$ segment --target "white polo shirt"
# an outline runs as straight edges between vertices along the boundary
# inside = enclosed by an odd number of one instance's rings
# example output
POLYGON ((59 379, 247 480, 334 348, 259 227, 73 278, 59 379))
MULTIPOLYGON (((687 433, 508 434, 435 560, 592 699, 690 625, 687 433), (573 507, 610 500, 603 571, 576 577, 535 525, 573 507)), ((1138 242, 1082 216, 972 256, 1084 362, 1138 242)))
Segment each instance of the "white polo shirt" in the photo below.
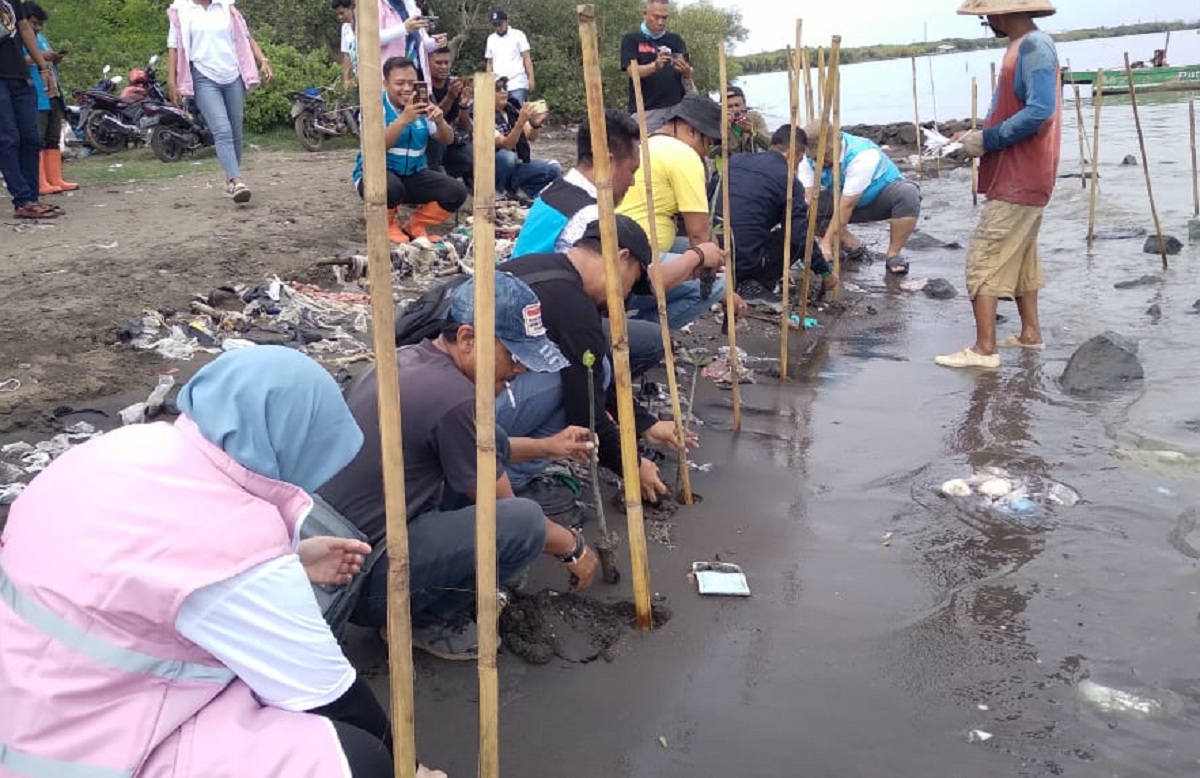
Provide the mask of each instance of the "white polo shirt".
POLYGON ((494 32, 486 40, 485 59, 492 60, 492 71, 495 76, 508 78, 508 90, 528 89, 529 83, 522 55, 531 50, 526 36, 521 30, 510 27, 505 35, 501 36, 494 32))
POLYGON ((168 48, 185 48, 190 63, 203 75, 220 85, 230 84, 241 77, 237 53, 233 39, 231 13, 228 0, 213 0, 207 9, 194 2, 178 4, 181 30, 178 34, 173 26, 168 32, 168 48), (179 34, 187 35, 187 41, 179 40, 179 34))

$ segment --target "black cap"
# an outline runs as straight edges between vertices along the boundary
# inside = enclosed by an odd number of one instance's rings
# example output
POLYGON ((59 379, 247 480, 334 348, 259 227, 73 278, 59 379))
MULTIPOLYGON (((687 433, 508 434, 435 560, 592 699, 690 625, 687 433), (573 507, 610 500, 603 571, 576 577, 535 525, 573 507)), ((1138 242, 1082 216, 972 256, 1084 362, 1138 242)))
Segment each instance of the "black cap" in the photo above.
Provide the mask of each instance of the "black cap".
MULTIPOLYGON (((619 249, 626 249, 643 267, 643 273, 631 290, 633 294, 648 296, 653 296, 654 292, 649 279, 649 269, 653 261, 654 253, 645 232, 637 221, 619 213, 615 219, 619 249)), ((600 221, 590 222, 579 241, 590 240, 601 241, 600 221)))
POLYGON ((673 109, 669 115, 668 121, 678 119, 692 126, 695 130, 716 142, 721 142, 721 106, 709 97, 689 92, 673 109))
POLYGON ((491 15, 491 23, 496 24, 503 21, 507 21, 508 19, 507 13, 502 9, 495 9, 491 15))

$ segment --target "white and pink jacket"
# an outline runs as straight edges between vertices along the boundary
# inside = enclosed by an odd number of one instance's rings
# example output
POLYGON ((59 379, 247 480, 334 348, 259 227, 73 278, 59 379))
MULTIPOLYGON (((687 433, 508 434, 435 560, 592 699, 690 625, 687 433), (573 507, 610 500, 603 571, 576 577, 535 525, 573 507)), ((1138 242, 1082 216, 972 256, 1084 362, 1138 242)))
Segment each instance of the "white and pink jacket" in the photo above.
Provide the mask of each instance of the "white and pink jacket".
POLYGON ((298 487, 251 473, 206 439, 188 418, 119 429, 70 451, 34 480, 13 506, 0 549, 0 777, 72 778, 240 778, 244 777, 341 778, 349 773, 332 725, 324 717, 263 706, 226 666, 178 633, 175 626, 182 602, 193 592, 293 551, 298 523, 311 507, 311 498, 298 487))
MULTIPOLYGON (((426 31, 422 30, 418 33, 421 40, 417 53, 421 70, 431 90, 433 88, 432 77, 428 59, 430 53, 438 48, 436 41, 426 31)), ((379 12, 379 30, 391 29, 404 25, 405 21, 389 0, 377 0, 379 12)), ((407 35, 402 35, 386 43, 381 43, 381 65, 390 58, 398 56, 408 56, 407 45, 407 35)), ((404 0, 405 7, 410 17, 419 15, 420 11, 412 0, 404 0)))
MULTIPOLYGON (((187 15, 180 13, 180 3, 190 3, 194 0, 176 0, 167 10, 171 29, 177 34, 179 43, 176 62, 176 84, 181 94, 186 97, 194 96, 194 90, 189 55, 190 28, 187 22, 187 15)), ((246 22, 233 3, 228 3, 232 31, 232 35, 242 79, 248 92, 262 84, 250 42, 250 34, 246 22)))

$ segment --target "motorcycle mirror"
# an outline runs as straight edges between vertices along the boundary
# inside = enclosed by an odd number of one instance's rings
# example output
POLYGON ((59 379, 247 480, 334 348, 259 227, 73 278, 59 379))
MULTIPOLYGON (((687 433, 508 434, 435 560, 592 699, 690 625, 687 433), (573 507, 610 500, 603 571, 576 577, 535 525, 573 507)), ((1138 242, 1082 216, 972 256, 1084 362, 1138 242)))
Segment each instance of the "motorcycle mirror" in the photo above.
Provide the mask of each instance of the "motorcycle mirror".
POLYGON ((103 75, 107 75, 111 70, 111 66, 106 64, 102 69, 102 73, 103 75))
POLYGON ((157 54, 151 56, 148 63, 150 67, 153 67, 157 62, 159 58, 157 54))

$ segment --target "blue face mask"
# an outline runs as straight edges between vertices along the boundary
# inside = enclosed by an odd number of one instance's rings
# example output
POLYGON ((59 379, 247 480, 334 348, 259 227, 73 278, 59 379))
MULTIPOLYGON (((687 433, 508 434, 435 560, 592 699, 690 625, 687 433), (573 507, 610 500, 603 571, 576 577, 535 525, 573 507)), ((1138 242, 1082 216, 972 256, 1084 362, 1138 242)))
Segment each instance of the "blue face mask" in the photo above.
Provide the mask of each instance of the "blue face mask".
POLYGON ((363 436, 332 377, 316 362, 292 349, 280 346, 258 346, 225 353, 199 371, 180 391, 177 402, 180 411, 195 423, 205 439, 216 445, 245 468, 260 475, 299 486, 312 493, 351 462, 361 447, 363 436))
POLYGON ((648 27, 648 26, 644 20, 641 25, 641 31, 644 35, 652 40, 659 40, 667 33, 665 28, 662 33, 653 34, 648 27))

